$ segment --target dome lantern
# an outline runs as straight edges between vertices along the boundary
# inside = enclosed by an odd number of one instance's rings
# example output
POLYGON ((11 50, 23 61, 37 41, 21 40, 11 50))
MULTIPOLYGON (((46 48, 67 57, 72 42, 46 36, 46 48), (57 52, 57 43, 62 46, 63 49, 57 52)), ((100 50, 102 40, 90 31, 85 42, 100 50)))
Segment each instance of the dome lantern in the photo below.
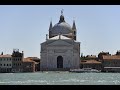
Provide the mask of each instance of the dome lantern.
POLYGON ((61 10, 61 14, 60 18, 59 23, 64 22, 65 22, 64 16, 63 13, 63 9, 61 10))

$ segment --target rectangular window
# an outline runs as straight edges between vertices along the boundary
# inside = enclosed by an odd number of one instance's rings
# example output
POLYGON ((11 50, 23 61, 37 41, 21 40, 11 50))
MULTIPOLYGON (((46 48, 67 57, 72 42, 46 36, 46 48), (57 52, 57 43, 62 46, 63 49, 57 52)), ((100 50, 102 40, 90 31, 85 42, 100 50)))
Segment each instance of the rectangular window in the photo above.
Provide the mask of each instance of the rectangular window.
POLYGON ((4 65, 5 67, 5 64, 4 65))

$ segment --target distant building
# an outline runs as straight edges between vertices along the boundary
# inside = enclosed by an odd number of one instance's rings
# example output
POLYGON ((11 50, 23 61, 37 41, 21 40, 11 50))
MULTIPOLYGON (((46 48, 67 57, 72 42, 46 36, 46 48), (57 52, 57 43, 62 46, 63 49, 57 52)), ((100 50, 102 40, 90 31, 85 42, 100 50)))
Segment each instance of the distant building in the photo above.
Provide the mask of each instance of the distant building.
POLYGON ((0 55, 0 72, 4 72, 3 73, 7 72, 11 72, 12 70, 12 56, 8 54, 4 55, 2 55, 4 54, 0 55))
POLYGON ((22 64, 24 57, 23 50, 21 54, 19 51, 19 49, 14 49, 12 55, 11 54, 12 58, 12 72, 22 72, 23 71, 22 64))
POLYGON ((13 72, 11 73, 22 72, 33 72, 41 70, 40 69, 40 59, 36 57, 32 57, 24 58, 24 54, 22 50, 22 54, 20 51, 19 53, 19 49, 14 49, 12 55, 6 54, 5 56, 2 51, 2 54, 1 52, 0 59, 0 73, 9 73, 13 72))
POLYGON ((36 62, 31 60, 27 58, 26 57, 23 61, 23 65, 22 63, 23 68, 23 72, 35 72, 35 66, 36 62))
POLYGON ((102 71, 107 72, 120 72, 120 55, 110 55, 112 56, 103 55, 102 63, 103 69, 102 67, 102 71))
POLYGON ((72 27, 67 23, 66 22, 64 17, 62 13, 61 14, 60 19, 58 23, 53 26, 52 27, 52 22, 50 22, 49 33, 49 39, 47 34, 46 36, 46 41, 42 43, 41 44, 41 49, 40 56, 41 54, 40 70, 63 70, 76 69, 80 67, 80 42, 76 42, 76 36, 77 32, 76 28, 75 21, 73 21, 73 25, 72 27))
POLYGON ((81 60, 80 67, 81 68, 90 68, 100 70, 102 69, 102 63, 96 60, 90 60, 92 59, 88 60, 81 60))
POLYGON ((28 57, 25 59, 28 59, 35 62, 35 71, 40 71, 40 59, 37 57, 28 57))

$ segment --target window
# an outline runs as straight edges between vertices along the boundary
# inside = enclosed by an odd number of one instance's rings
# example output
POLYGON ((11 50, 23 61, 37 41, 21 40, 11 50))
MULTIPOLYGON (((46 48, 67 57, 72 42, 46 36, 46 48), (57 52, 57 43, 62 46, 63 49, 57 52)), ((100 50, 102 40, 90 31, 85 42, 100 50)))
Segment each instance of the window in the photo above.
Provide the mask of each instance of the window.
POLYGON ((11 66, 11 64, 8 65, 11 66))
POLYGON ((8 67, 8 64, 7 65, 8 67))
POLYGON ((5 67, 5 64, 4 65, 5 67))

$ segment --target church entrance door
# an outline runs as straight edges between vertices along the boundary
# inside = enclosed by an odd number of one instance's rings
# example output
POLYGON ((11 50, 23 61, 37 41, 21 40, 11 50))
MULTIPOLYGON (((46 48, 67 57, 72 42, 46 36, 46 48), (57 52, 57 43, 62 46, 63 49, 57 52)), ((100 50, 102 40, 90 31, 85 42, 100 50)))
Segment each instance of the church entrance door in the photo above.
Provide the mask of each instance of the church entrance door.
POLYGON ((57 68, 63 68, 63 57, 62 56, 58 56, 57 59, 57 68))

